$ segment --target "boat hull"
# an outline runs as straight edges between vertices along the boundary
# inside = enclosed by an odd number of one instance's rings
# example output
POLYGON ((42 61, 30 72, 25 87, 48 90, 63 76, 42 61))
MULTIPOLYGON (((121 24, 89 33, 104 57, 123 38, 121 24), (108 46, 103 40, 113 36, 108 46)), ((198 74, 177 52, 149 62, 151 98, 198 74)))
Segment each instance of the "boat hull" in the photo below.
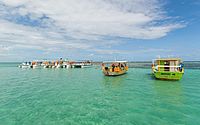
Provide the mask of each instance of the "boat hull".
POLYGON ((19 68, 30 68, 32 66, 28 65, 19 65, 19 68))
POLYGON ((184 73, 182 72, 170 72, 158 71, 154 71, 153 74, 156 79, 165 80, 178 80, 182 79, 182 77, 184 73))
POLYGON ((103 71, 104 75, 107 76, 117 76, 121 75, 126 74, 126 70, 123 70, 119 72, 112 72, 104 70, 103 71))
POLYGON ((82 68, 82 65, 74 65, 71 67, 76 68, 82 68))
POLYGON ((71 65, 70 65, 66 64, 68 65, 63 65, 63 68, 68 68, 66 69, 72 68, 71 65))
POLYGON ((73 68, 91 68, 93 66, 91 65, 72 65, 73 68))

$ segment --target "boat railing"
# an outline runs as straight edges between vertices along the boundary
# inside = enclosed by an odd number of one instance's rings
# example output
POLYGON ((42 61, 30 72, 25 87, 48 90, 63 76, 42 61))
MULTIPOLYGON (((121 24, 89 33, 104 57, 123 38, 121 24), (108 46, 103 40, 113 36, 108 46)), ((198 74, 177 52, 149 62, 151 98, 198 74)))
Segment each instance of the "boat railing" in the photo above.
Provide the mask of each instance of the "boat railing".
POLYGON ((157 66, 153 66, 156 71, 159 71, 172 72, 170 71, 175 72, 184 72, 184 70, 183 66, 179 65, 181 66, 176 66, 162 65, 155 65, 157 66), (166 68, 166 69, 165 70, 165 68, 166 68))
POLYGON ((167 67, 172 68, 179 68, 183 66, 168 66, 162 65, 158 65, 154 67, 164 67, 169 68, 167 67))

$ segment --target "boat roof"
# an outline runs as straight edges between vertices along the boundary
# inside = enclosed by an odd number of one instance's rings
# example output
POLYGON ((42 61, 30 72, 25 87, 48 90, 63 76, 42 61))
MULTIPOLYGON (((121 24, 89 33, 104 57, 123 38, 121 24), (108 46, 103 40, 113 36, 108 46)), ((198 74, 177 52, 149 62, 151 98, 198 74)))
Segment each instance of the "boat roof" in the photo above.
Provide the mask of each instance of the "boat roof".
POLYGON ((161 58, 157 59, 153 59, 156 61, 179 61, 183 59, 180 58, 161 58))
POLYGON ((102 63, 127 63, 127 61, 105 61, 102 63))

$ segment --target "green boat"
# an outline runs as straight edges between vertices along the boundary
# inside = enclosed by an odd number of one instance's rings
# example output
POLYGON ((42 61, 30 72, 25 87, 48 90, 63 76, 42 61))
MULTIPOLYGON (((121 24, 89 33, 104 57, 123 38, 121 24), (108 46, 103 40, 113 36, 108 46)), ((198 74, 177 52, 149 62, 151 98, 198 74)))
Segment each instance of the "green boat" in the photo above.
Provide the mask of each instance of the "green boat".
POLYGON ((166 80, 180 80, 182 77, 184 73, 184 70, 182 60, 179 58, 162 58, 160 59, 156 59, 152 61, 152 72, 153 76, 157 79, 166 80))

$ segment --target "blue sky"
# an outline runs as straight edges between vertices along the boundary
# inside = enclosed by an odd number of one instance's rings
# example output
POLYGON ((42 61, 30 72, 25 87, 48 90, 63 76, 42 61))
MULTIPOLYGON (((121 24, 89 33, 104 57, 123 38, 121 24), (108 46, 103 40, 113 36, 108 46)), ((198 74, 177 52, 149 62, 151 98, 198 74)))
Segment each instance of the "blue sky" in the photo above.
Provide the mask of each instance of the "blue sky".
POLYGON ((159 56, 162 57, 180 57, 186 60, 200 60, 200 41, 200 1, 196 0, 111 0, 61 0, 57 1, 53 0, 22 0, 18 1, 8 0, 0 0, 0 61, 24 61, 38 59, 56 59, 61 57, 76 60, 90 59, 98 61, 119 59, 120 60, 125 59, 131 61, 149 61, 159 56))

